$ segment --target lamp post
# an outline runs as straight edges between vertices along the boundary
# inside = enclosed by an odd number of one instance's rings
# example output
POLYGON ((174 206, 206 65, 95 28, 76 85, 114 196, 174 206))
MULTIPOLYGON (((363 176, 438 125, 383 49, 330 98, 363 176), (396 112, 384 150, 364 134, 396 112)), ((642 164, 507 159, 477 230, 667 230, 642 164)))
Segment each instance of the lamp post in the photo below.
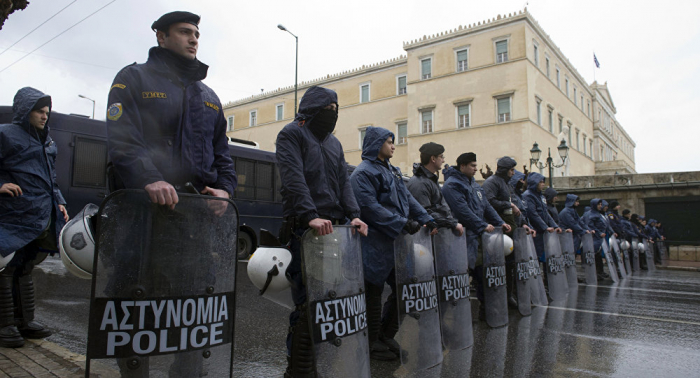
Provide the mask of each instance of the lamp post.
POLYGON ((552 184, 553 168, 559 168, 565 165, 566 160, 568 156, 568 152, 569 148, 563 139, 557 149, 562 162, 561 164, 554 164, 553 158, 551 156, 551 150, 552 149, 548 148, 548 156, 544 164, 539 161, 542 152, 539 148, 537 143, 535 142, 532 149, 530 150, 531 156, 530 163, 530 167, 533 165, 540 169, 549 168, 549 186, 552 187, 553 183, 552 184))
POLYGON ((296 115, 297 111, 297 105, 298 103, 297 98, 298 84, 297 80, 298 74, 298 37, 292 33, 281 24, 278 24, 278 28, 283 31, 286 31, 294 37, 296 41, 295 74, 295 93, 294 110, 294 114, 293 119, 296 115))
POLYGON ((93 105, 93 110, 92 119, 96 118, 95 117, 95 100, 94 100, 83 95, 79 94, 78 96, 81 98, 86 99, 90 101, 92 101, 93 105))

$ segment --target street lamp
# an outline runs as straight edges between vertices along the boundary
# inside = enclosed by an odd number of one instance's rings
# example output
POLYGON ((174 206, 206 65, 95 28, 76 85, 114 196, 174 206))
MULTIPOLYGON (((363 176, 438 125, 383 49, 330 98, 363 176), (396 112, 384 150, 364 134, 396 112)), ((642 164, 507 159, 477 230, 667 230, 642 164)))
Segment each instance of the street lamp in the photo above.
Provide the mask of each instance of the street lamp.
POLYGON ((551 188, 553 184, 552 182, 553 168, 559 168, 565 165, 566 160, 568 156, 568 152, 569 148, 567 145, 565 140, 563 139, 560 144, 557 148, 559 155, 562 161, 562 163, 558 165, 554 164, 553 159, 551 156, 551 150, 552 149, 548 148, 548 156, 544 164, 539 161, 542 152, 539 148, 537 143, 535 142, 532 149, 530 150, 531 156, 530 163, 530 167, 533 165, 540 169, 549 168, 549 185, 551 188))
POLYGON ((90 101, 92 101, 93 105, 93 112, 92 119, 96 118, 95 117, 95 100, 89 98, 83 95, 79 94, 78 96, 81 98, 86 99, 90 101))
POLYGON ((297 111, 297 103, 298 105, 297 96, 298 84, 297 80, 298 74, 298 37, 292 33, 281 24, 278 24, 278 28, 283 31, 286 31, 294 37, 296 41, 296 50, 295 77, 295 93, 294 110, 294 114, 293 119, 296 115, 297 111))

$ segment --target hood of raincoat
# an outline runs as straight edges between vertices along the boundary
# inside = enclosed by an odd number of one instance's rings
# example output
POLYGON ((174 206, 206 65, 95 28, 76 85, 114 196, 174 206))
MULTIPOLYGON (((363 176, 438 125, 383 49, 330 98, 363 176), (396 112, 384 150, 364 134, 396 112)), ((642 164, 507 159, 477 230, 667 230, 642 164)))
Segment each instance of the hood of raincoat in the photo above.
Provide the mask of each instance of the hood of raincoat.
POLYGON ((551 205, 552 205, 554 197, 558 196, 558 192, 554 189, 550 187, 549 187, 545 189, 544 194, 548 204, 551 205))
POLYGON ((448 178, 454 176, 458 178, 467 179, 467 176, 462 173, 457 168, 456 166, 446 166, 442 171, 444 178, 445 182, 448 178))
POLYGON ((333 103, 338 104, 338 98, 336 92, 330 89, 316 86, 311 86, 305 93, 300 101, 298 113, 296 115, 294 119, 300 121, 311 122, 316 114, 323 108, 333 103))
MULTIPOLYGON (((29 122, 29 115, 36 104, 39 100, 47 98, 49 99, 49 110, 51 110, 50 96, 34 88, 28 87, 24 87, 17 92, 14 98, 13 105, 13 111, 14 115, 13 120, 14 124, 22 126, 26 131, 31 133, 31 129, 32 127, 29 122)), ((48 134, 48 126, 50 119, 50 114, 43 131, 44 135, 48 134)))
POLYGON ((517 165, 517 163, 512 157, 505 156, 497 160, 497 166, 496 175, 500 176, 508 180, 508 176, 507 175, 509 170, 517 165))
POLYGON ((576 201, 579 197, 577 195, 573 194, 567 194, 566 200, 565 203, 565 207, 569 208, 573 208, 576 201))
POLYGON ((370 127, 372 126, 366 128, 366 133, 363 141, 362 156, 362 160, 372 160, 370 161, 378 160, 378 154, 386 140, 390 137, 394 140, 394 134, 389 130, 379 127, 370 127))
POLYGON ((599 213, 602 212, 602 208, 600 211, 597 209, 597 205, 603 200, 597 198, 593 198, 590 203, 590 207, 591 211, 595 211, 599 213))
POLYGON ((532 172, 528 175, 527 182, 527 189, 534 193, 537 193, 537 187, 539 183, 545 180, 544 176, 536 172, 532 172))

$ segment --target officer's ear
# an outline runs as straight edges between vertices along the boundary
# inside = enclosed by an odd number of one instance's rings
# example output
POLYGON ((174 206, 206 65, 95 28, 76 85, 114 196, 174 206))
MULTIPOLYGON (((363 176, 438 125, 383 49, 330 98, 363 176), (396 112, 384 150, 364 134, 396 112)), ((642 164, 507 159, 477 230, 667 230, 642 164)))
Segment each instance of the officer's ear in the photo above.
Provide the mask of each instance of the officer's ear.
POLYGON ((169 30, 167 31, 161 30, 157 30, 156 33, 157 43, 159 47, 163 47, 163 44, 165 40, 165 38, 169 36, 169 30))

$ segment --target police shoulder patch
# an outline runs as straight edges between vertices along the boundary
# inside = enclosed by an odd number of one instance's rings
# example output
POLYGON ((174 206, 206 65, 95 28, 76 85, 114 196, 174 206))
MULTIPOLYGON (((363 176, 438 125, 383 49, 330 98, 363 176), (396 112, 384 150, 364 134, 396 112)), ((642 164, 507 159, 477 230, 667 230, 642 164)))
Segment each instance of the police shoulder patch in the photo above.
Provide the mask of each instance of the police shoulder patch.
POLYGON ((613 214, 609 214, 609 218, 612 219, 614 219, 614 215, 613 214))
POLYGON ((126 86, 123 84, 116 83, 111 86, 110 90, 115 88, 124 89, 125 89, 126 86))
POLYGON ((107 110, 107 117, 109 120, 116 121, 121 117, 123 111, 122 104, 120 103, 114 103, 109 106, 107 110))

